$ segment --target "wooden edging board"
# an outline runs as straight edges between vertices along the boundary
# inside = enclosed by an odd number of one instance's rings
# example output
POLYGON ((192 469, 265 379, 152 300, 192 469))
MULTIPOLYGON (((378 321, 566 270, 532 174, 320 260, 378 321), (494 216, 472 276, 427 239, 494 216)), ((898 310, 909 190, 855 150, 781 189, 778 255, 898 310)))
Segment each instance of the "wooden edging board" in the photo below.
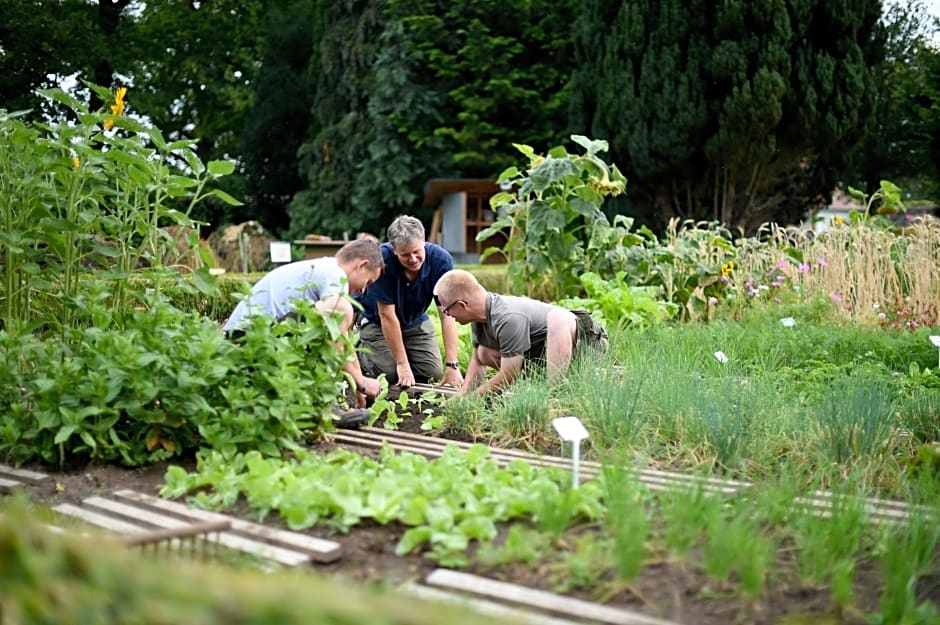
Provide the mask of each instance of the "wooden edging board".
POLYGON ((468 596, 463 594, 423 585, 410 581, 399 587, 402 592, 419 599, 466 606, 481 615, 510 619, 516 622, 532 625, 581 625, 581 621, 575 621, 559 618, 536 612, 512 607, 493 601, 468 596))
POLYGON ((217 542, 222 546, 276 562, 282 565, 292 567, 313 562, 332 562, 342 556, 342 546, 336 542, 265 526, 215 513, 194 509, 185 505, 129 490, 120 490, 108 497, 97 496, 85 498, 80 506, 62 504, 52 507, 55 511, 105 529, 126 535, 151 532, 155 529, 183 529, 210 521, 226 521, 231 529, 217 533, 217 542))
POLYGON ((675 622, 616 608, 553 593, 534 589, 475 575, 447 569, 435 569, 424 580, 428 585, 466 593, 491 599, 537 609, 569 617, 616 625, 679 625, 675 622))
POLYGON ((302 552, 310 556, 313 561, 321 563, 334 562, 342 556, 342 545, 337 542, 294 532, 274 528, 224 515, 195 508, 179 503, 126 489, 116 491, 113 496, 193 521, 201 522, 226 520, 231 523, 232 533, 266 543, 302 552))
POLYGON ((0 463, 0 493, 11 493, 15 488, 38 483, 48 477, 47 475, 33 471, 22 469, 17 469, 0 463))

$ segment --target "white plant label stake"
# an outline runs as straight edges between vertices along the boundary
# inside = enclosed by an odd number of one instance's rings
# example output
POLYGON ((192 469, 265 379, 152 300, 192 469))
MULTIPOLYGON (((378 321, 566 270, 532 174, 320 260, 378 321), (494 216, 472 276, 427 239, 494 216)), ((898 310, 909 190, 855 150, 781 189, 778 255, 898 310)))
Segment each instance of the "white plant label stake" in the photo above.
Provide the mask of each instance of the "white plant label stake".
POLYGON ((572 458, 573 488, 579 487, 579 476, 580 444, 581 440, 588 438, 588 433, 582 422, 576 416, 569 416, 567 417, 560 417, 553 420, 552 425, 563 441, 568 441, 572 442, 572 458))
POLYGON ((284 242, 270 242, 270 250, 271 262, 276 263, 287 263, 291 262, 291 250, 290 243, 284 242))

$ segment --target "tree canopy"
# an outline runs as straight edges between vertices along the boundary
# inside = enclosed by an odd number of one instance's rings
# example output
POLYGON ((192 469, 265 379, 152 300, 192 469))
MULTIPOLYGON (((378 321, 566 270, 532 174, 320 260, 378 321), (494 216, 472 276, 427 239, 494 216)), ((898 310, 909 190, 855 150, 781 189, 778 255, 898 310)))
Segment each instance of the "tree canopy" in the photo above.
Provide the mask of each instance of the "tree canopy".
POLYGON ((855 2, 748 0, 720 2, 671 0, 622 2, 595 0, 586 2, 575 29, 578 68, 573 81, 572 114, 593 135, 610 139, 612 158, 631 180, 631 196, 641 212, 662 224, 671 217, 714 220, 751 229, 768 218, 783 221, 796 219, 809 202, 830 192, 844 152, 858 142, 874 108, 875 88, 870 69, 884 57, 880 1, 855 2))
POLYGON ((282 234, 380 232, 399 213, 431 217, 420 203, 427 180, 442 177, 491 177, 519 161, 513 143, 546 151, 576 133, 609 141, 610 157, 630 180, 628 193, 609 208, 662 228, 673 217, 714 220, 750 230, 765 220, 796 221, 808 207, 825 202, 835 185, 875 188, 882 177, 911 181, 928 195, 937 193, 938 51, 929 38, 937 24, 916 18, 924 12, 921 0, 899 6, 883 15, 880 0, 456 0, 450 3, 431 0, 248 0, 234 4, 220 0, 58 1, 56 11, 37 11, 30 0, 9 0, 0 5, 0 107, 49 115, 34 91, 70 76, 110 87, 127 84, 129 112, 156 124, 171 138, 197 139, 201 159, 232 158, 239 167, 225 189, 245 202, 244 207, 208 206, 198 217, 215 224, 254 218, 282 234))

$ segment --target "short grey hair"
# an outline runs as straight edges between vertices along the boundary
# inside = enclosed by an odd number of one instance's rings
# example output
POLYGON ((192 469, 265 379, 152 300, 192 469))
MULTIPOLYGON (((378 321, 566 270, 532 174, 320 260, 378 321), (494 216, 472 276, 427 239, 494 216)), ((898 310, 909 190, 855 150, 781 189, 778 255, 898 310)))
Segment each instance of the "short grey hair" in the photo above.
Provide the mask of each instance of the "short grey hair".
POLYGON ((416 241, 425 241, 425 230, 421 221, 414 217, 406 215, 403 215, 396 218, 389 226, 387 230, 387 238, 393 249, 396 250, 403 246, 407 246, 416 241))

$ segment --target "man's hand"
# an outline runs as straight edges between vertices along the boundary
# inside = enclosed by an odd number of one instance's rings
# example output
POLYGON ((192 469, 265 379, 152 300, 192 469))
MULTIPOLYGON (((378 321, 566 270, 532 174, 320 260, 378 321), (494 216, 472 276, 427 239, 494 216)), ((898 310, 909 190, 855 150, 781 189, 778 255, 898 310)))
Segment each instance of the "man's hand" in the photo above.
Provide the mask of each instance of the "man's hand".
POLYGON ((362 385, 359 389, 360 393, 364 394, 368 398, 375 398, 381 390, 381 387, 377 379, 368 377, 363 377, 363 381, 362 385))
POLYGON ((464 380, 460 370, 445 366, 443 377, 441 381, 441 385, 451 386, 458 389, 462 387, 464 380))
POLYGON ((408 388, 414 386, 415 382, 414 375, 408 363, 406 363, 397 365, 398 386, 402 388, 408 388))

